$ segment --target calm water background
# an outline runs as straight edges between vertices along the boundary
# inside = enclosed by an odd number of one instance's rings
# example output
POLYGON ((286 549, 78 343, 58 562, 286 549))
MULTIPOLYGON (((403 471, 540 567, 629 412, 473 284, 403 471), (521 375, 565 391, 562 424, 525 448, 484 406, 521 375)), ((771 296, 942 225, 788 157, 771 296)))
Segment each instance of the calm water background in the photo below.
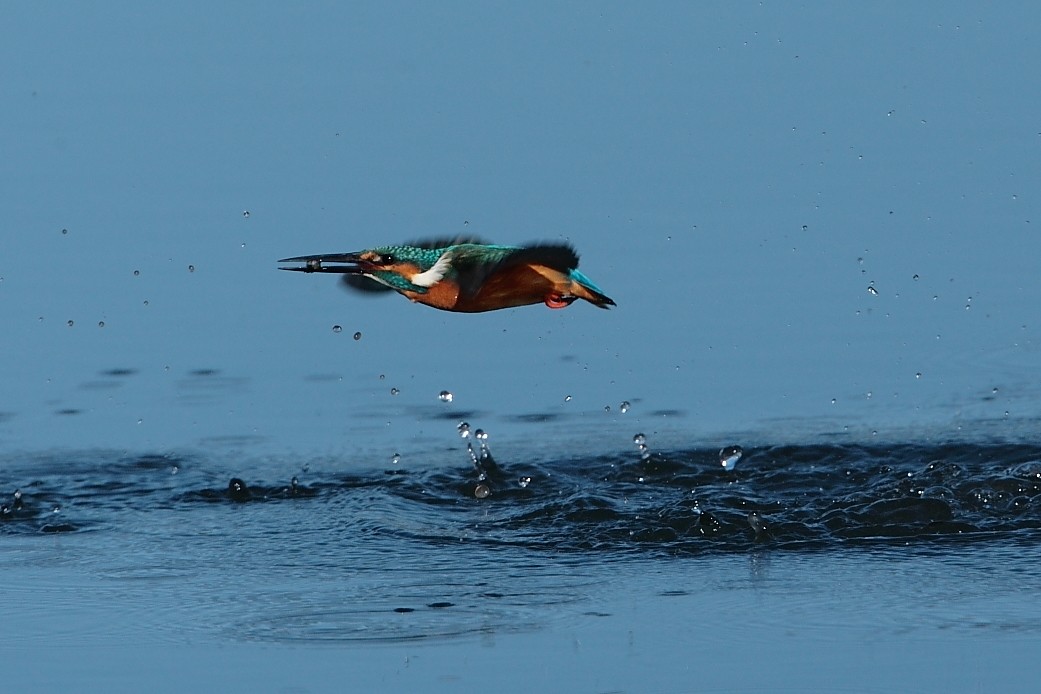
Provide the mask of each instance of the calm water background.
POLYGON ((1028 3, 809 4, 544 4, 74 5, 11 5, 0 28, 0 187, 0 346, 0 492, 10 508, 17 488, 29 504, 0 529, 6 611, 0 653, 3 680, 26 688, 136 690, 145 681, 171 689, 464 689, 669 690, 1028 691, 1036 686, 1027 664, 1041 652, 1034 468, 1041 416, 1041 283, 1037 279, 1041 185, 1040 10, 1028 3), (585 306, 459 315, 341 292, 332 278, 276 272, 276 259, 458 233, 505 243, 567 239, 582 253, 582 269, 620 304, 608 313, 585 306), (487 500, 472 499, 474 471, 457 423, 481 427, 506 477, 487 500), (800 474, 811 466, 862 476, 869 493, 836 479, 802 490, 800 474), (736 443, 749 453, 726 478, 713 452, 736 443), (812 521, 824 498, 839 505, 841 530, 812 521), (870 507, 920 492, 945 506, 870 507), (257 490, 250 503, 235 503, 225 491, 233 476, 257 490), (703 510, 719 520, 723 538, 700 544, 703 510), (757 538, 746 513, 762 513, 771 533, 757 538), (932 479, 934 461, 949 461, 958 474, 932 479), (900 487, 900 475, 929 477, 930 486, 900 487), (638 432, 647 436, 649 464, 632 442, 638 432))

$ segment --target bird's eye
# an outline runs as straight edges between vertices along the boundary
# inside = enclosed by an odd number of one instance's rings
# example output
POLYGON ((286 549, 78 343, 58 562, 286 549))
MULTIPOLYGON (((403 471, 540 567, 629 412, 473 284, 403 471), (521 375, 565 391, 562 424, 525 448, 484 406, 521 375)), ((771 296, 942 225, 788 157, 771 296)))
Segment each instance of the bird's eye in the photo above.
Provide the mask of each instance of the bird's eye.
POLYGON ((378 263, 381 265, 390 265, 394 264, 396 259, 393 255, 389 254, 381 254, 378 259, 378 263))

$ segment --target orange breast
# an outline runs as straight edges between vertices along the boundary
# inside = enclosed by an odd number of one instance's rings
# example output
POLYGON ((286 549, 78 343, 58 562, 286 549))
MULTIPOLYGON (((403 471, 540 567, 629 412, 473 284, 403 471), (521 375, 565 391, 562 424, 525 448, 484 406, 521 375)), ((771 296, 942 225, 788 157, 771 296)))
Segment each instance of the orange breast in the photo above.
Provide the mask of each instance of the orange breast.
POLYGON ((565 295, 571 293, 571 280, 560 272, 541 265, 515 265, 494 273, 470 296, 460 296, 454 310, 458 311, 477 312, 542 303, 551 295, 565 295))
POLYGON ((401 292, 407 297, 413 301, 444 310, 459 310, 454 308, 457 302, 459 295, 459 286, 452 282, 442 281, 430 287, 426 293, 420 293, 408 291, 401 292))

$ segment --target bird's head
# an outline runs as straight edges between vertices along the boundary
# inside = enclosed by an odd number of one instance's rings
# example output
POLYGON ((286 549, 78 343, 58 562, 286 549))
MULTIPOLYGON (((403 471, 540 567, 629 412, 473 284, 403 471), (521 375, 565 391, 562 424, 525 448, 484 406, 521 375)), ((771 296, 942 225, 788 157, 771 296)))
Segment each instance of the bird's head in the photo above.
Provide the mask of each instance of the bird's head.
POLYGON ((451 267, 451 252, 450 248, 429 249, 412 246, 385 246, 359 252, 305 256, 284 259, 279 262, 303 262, 304 266, 283 269, 307 272, 323 272, 365 276, 395 290, 422 293, 441 280, 451 267), (337 263, 342 265, 327 266, 323 263, 337 263))

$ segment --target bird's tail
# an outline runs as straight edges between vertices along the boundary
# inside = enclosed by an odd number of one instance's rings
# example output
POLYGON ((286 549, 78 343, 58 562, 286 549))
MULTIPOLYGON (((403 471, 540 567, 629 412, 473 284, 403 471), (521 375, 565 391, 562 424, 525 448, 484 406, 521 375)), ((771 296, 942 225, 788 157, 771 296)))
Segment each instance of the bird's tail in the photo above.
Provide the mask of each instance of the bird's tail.
POLYGON ((577 270, 571 270, 570 274, 571 284, 571 291, 573 295, 586 300, 599 307, 605 309, 618 304, 609 297, 587 277, 577 270))

